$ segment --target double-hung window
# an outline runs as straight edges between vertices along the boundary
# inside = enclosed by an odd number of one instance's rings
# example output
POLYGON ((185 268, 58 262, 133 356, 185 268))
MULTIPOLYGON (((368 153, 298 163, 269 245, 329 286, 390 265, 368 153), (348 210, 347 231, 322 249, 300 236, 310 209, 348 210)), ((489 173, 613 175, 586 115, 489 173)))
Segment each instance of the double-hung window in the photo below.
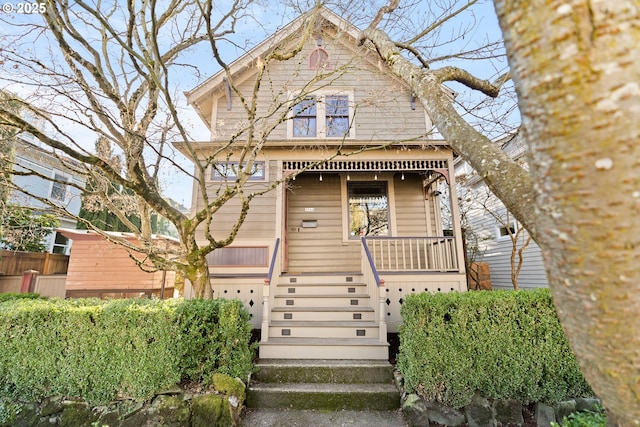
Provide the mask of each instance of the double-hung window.
POLYGON ((293 137, 317 137, 317 104, 315 96, 309 96, 294 106, 293 113, 293 137))
POLYGON ((54 175, 54 180, 52 183, 50 193, 50 199, 54 201, 63 202, 67 199, 67 183, 68 179, 65 175, 56 172, 54 175))
POLYGON ((346 93, 319 93, 305 97, 293 107, 291 123, 288 134, 292 138, 353 138, 354 134, 352 125, 353 113, 353 95, 346 93))

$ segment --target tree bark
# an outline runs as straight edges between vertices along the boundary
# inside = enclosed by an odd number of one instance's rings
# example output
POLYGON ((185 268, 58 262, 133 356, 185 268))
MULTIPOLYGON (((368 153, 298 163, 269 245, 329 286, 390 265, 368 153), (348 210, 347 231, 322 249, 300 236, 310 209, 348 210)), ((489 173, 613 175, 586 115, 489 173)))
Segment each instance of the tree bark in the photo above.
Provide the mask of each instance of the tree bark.
POLYGON ((531 173, 539 192, 538 205, 541 212, 536 240, 542 249, 551 288, 562 324, 587 380, 620 425, 638 425, 640 418, 640 220, 640 64, 640 9, 637 1, 496 0, 495 5, 504 36, 530 154, 531 173))

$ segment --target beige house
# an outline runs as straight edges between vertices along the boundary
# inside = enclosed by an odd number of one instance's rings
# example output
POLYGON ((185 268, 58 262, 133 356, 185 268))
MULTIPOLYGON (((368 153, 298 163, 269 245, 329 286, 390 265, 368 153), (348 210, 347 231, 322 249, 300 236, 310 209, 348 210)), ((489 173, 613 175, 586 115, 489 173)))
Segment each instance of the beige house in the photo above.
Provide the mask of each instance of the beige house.
MULTIPOLYGON (((375 53, 368 46, 358 46, 359 30, 327 9, 322 9, 310 31, 311 37, 291 60, 269 62, 258 93, 259 132, 271 131, 257 157, 244 193, 258 192, 281 179, 284 183, 254 200, 238 236, 230 246, 213 252, 209 257, 211 283, 216 297, 240 298, 250 310, 255 327, 261 329, 260 358, 329 358, 388 359, 387 333, 397 331, 402 301, 410 293, 466 291, 463 251, 456 201, 452 152, 446 142, 434 136, 431 120, 403 83, 390 75, 375 53), (453 229, 442 230, 442 206, 453 214, 453 229), (443 200, 437 186, 449 185, 450 200, 443 200)), ((229 65, 229 74, 220 72, 186 94, 190 102, 211 132, 211 141, 194 144, 202 161, 214 159, 208 170, 207 191, 212 195, 234 181, 240 152, 229 140, 247 123, 247 115, 229 80, 248 98, 252 94, 256 73, 264 69, 263 58, 278 47, 288 52, 299 43, 311 16, 303 15, 229 65)), ((214 236, 224 237, 239 214, 238 203, 227 203, 214 219, 214 236)), ((201 208, 198 187, 194 185, 194 208, 201 208)))

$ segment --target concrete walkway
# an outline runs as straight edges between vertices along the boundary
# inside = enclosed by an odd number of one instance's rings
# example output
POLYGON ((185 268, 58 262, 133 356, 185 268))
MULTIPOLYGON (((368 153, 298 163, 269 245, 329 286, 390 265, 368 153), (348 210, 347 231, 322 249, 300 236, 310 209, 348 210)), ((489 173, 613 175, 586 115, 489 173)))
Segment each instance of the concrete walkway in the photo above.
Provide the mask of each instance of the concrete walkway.
POLYGON ((247 409, 242 418, 242 426, 247 427, 345 427, 407 427, 401 411, 356 411, 344 410, 333 412, 313 410, 262 409, 247 409))

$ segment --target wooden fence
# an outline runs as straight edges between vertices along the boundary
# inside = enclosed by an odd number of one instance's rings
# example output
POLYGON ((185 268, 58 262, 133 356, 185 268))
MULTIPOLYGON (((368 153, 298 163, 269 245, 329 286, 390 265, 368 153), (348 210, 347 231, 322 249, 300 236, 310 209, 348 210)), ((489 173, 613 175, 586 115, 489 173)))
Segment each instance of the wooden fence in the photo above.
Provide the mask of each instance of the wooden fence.
MULTIPOLYGON (((66 275, 55 274, 57 275, 46 275, 40 276, 36 274, 33 278, 33 282, 30 287, 30 291, 40 294, 41 296, 65 298, 66 294, 65 283, 66 285, 66 275)), ((0 276, 0 293, 18 293, 22 292, 23 276, 12 275, 10 276, 0 276)))
POLYGON ((68 268, 69 256, 60 254, 22 252, 1 250, 0 253, 0 273, 6 275, 21 275, 24 271, 31 270, 36 270, 42 275, 66 274, 68 268))

